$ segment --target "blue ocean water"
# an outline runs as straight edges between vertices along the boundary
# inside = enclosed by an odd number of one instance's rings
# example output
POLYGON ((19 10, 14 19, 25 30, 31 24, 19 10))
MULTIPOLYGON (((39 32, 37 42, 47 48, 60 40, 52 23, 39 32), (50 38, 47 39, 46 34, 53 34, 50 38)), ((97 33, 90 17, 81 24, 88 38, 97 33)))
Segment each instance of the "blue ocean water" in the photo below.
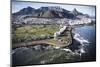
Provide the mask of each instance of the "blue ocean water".
POLYGON ((78 27, 73 30, 74 33, 77 33, 83 38, 89 42, 88 44, 84 44, 84 47, 85 53, 82 54, 81 61, 87 61, 96 60, 96 25, 95 24, 93 25, 87 25, 89 26, 85 25, 87 26, 78 27))

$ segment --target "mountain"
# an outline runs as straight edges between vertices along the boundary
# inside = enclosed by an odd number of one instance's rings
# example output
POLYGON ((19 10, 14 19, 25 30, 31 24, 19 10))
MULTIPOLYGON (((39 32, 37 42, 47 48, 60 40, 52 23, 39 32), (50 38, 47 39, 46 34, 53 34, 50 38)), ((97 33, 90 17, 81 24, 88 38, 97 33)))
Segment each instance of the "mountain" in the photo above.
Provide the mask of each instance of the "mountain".
POLYGON ((63 18, 64 17, 69 18, 73 18, 75 16, 71 13, 69 13, 70 11, 64 9, 59 7, 42 7, 38 9, 35 9, 31 7, 26 7, 28 8, 24 8, 22 9, 18 12, 11 14, 14 15, 18 16, 21 15, 30 15, 34 17, 40 17, 53 18, 63 18))
POLYGON ((19 17, 20 15, 22 19, 22 15, 24 17, 36 17, 40 18, 38 17, 42 18, 40 17, 47 18, 66 18, 70 19, 77 18, 77 15, 79 19, 81 15, 81 17, 86 16, 87 17, 88 16, 86 13, 86 15, 80 12, 79 12, 75 7, 73 11, 71 11, 61 8, 57 6, 49 7, 51 6, 45 7, 41 7, 37 9, 33 8, 29 6, 25 8, 24 8, 17 12, 12 14, 13 18, 16 18, 18 16, 19 17))
POLYGON ((75 7, 72 12, 75 16, 79 15, 83 15, 83 13, 77 11, 75 7))
POLYGON ((19 11, 20 12, 13 13, 13 15, 25 15, 32 14, 36 12, 36 9, 33 8, 29 6, 26 8, 24 8, 19 11))

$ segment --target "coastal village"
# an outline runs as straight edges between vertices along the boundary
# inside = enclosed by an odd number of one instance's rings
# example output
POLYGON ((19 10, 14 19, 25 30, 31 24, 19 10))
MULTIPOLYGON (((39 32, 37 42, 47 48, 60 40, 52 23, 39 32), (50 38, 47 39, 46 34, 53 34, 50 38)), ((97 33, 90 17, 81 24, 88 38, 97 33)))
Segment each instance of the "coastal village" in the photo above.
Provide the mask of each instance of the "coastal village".
MULTIPOLYGON (((37 43, 45 43, 50 44, 56 46, 62 46, 60 47, 65 46, 67 46, 72 43, 72 39, 71 32, 70 32, 72 28, 74 28, 76 26, 87 24, 91 24, 93 20, 89 18, 85 18, 85 17, 81 19, 77 19, 73 20, 64 18, 65 19, 56 19, 54 20, 59 20, 57 21, 53 21, 54 19, 52 21, 51 19, 37 18, 39 19, 35 18, 32 19, 35 19, 31 21, 30 20, 31 24, 36 24, 33 22, 37 21, 40 23, 38 24, 38 22, 37 24, 38 26, 36 28, 38 27, 39 26, 42 26, 40 25, 39 24, 44 24, 46 26, 47 26, 47 27, 45 27, 43 29, 45 28, 47 28, 46 30, 44 31, 49 31, 51 34, 48 33, 47 35, 47 32, 43 32, 44 33, 43 35, 40 31, 39 33, 38 30, 41 30, 42 32, 42 29, 42 28, 39 29, 40 28, 37 29, 37 33, 40 34, 38 36, 34 36, 34 34, 33 32, 33 36, 29 37, 19 37, 20 34, 17 34, 17 29, 16 31, 16 35, 19 36, 15 39, 16 41, 17 42, 18 42, 19 45, 22 46, 26 45, 27 42, 27 45, 31 45, 37 43), (49 21, 51 23, 51 21, 55 22, 57 24, 52 25, 52 24, 54 23, 51 24, 49 24, 49 21), (49 30, 51 29, 52 29, 52 26, 53 26, 54 29, 55 27, 55 32, 54 30, 53 32, 49 30), (48 28, 48 25, 49 27, 51 25, 51 27, 50 29, 49 29, 48 28), (64 32, 64 36, 63 34, 64 32)), ((14 46, 14 47, 18 47, 17 43, 16 42, 14 46)), ((25 30, 24 26, 22 30, 25 30)), ((25 23, 26 23, 26 22, 24 19, 25 23)), ((26 21, 29 22, 29 20, 26 21)), ((29 26, 31 27, 30 24, 29 26)), ((35 30, 35 28, 34 29, 32 30, 35 30)), ((23 33, 22 35, 24 35, 23 33)), ((30 35, 29 33, 28 35, 30 35)), ((34 28, 34 25, 33 26, 34 28)))

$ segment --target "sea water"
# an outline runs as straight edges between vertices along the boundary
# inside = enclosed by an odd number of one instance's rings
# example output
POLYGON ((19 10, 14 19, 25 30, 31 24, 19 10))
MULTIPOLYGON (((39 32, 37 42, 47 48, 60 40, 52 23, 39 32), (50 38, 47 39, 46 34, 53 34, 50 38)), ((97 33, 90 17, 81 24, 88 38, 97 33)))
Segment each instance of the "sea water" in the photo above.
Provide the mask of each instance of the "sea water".
POLYGON ((96 28, 95 24, 93 25, 87 25, 79 27, 78 27, 74 29, 73 30, 72 32, 76 34, 74 35, 79 35, 80 39, 79 37, 80 41, 84 41, 84 43, 81 43, 83 46, 80 50, 83 52, 81 56, 81 61, 89 61, 96 60, 96 28))

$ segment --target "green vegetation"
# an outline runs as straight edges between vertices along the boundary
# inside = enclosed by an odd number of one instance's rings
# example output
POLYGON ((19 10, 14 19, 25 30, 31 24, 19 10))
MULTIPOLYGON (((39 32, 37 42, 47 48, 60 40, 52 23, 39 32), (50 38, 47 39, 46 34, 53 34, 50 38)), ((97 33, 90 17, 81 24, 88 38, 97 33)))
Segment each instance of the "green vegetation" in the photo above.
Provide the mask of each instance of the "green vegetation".
MULTIPOLYGON (((26 37, 39 36, 45 36, 52 35, 53 36, 55 32, 59 31, 59 30, 58 26, 54 25, 22 25, 24 26, 16 27, 17 28, 13 31, 15 31, 14 35, 16 35, 12 38, 16 40, 16 38, 21 38, 25 37, 28 38, 26 37)), ((42 43, 50 44, 56 46, 66 46, 70 44, 71 43, 71 39, 70 34, 69 32, 64 32, 60 37, 58 40, 54 40, 54 38, 47 39, 43 40, 34 40, 27 42, 18 42, 14 43, 14 41, 12 47, 15 48, 13 47, 24 46, 31 45, 35 44, 42 43)))
POLYGON ((17 28, 15 32, 16 36, 19 37, 25 37, 38 36, 44 36, 45 34, 45 36, 49 35, 53 35, 54 33, 54 32, 58 31, 58 27, 54 25, 25 25, 25 26, 17 28))
POLYGON ((70 37, 65 36, 67 37, 63 36, 62 35, 61 39, 57 40, 55 40, 52 38, 53 39, 40 40, 33 41, 29 42, 21 42, 13 44, 13 47, 24 46, 26 46, 36 44, 43 43, 50 44, 56 46, 60 46, 61 47, 69 45, 68 43, 70 43, 70 37), (67 44, 66 45, 66 43, 67 43, 67 44))

